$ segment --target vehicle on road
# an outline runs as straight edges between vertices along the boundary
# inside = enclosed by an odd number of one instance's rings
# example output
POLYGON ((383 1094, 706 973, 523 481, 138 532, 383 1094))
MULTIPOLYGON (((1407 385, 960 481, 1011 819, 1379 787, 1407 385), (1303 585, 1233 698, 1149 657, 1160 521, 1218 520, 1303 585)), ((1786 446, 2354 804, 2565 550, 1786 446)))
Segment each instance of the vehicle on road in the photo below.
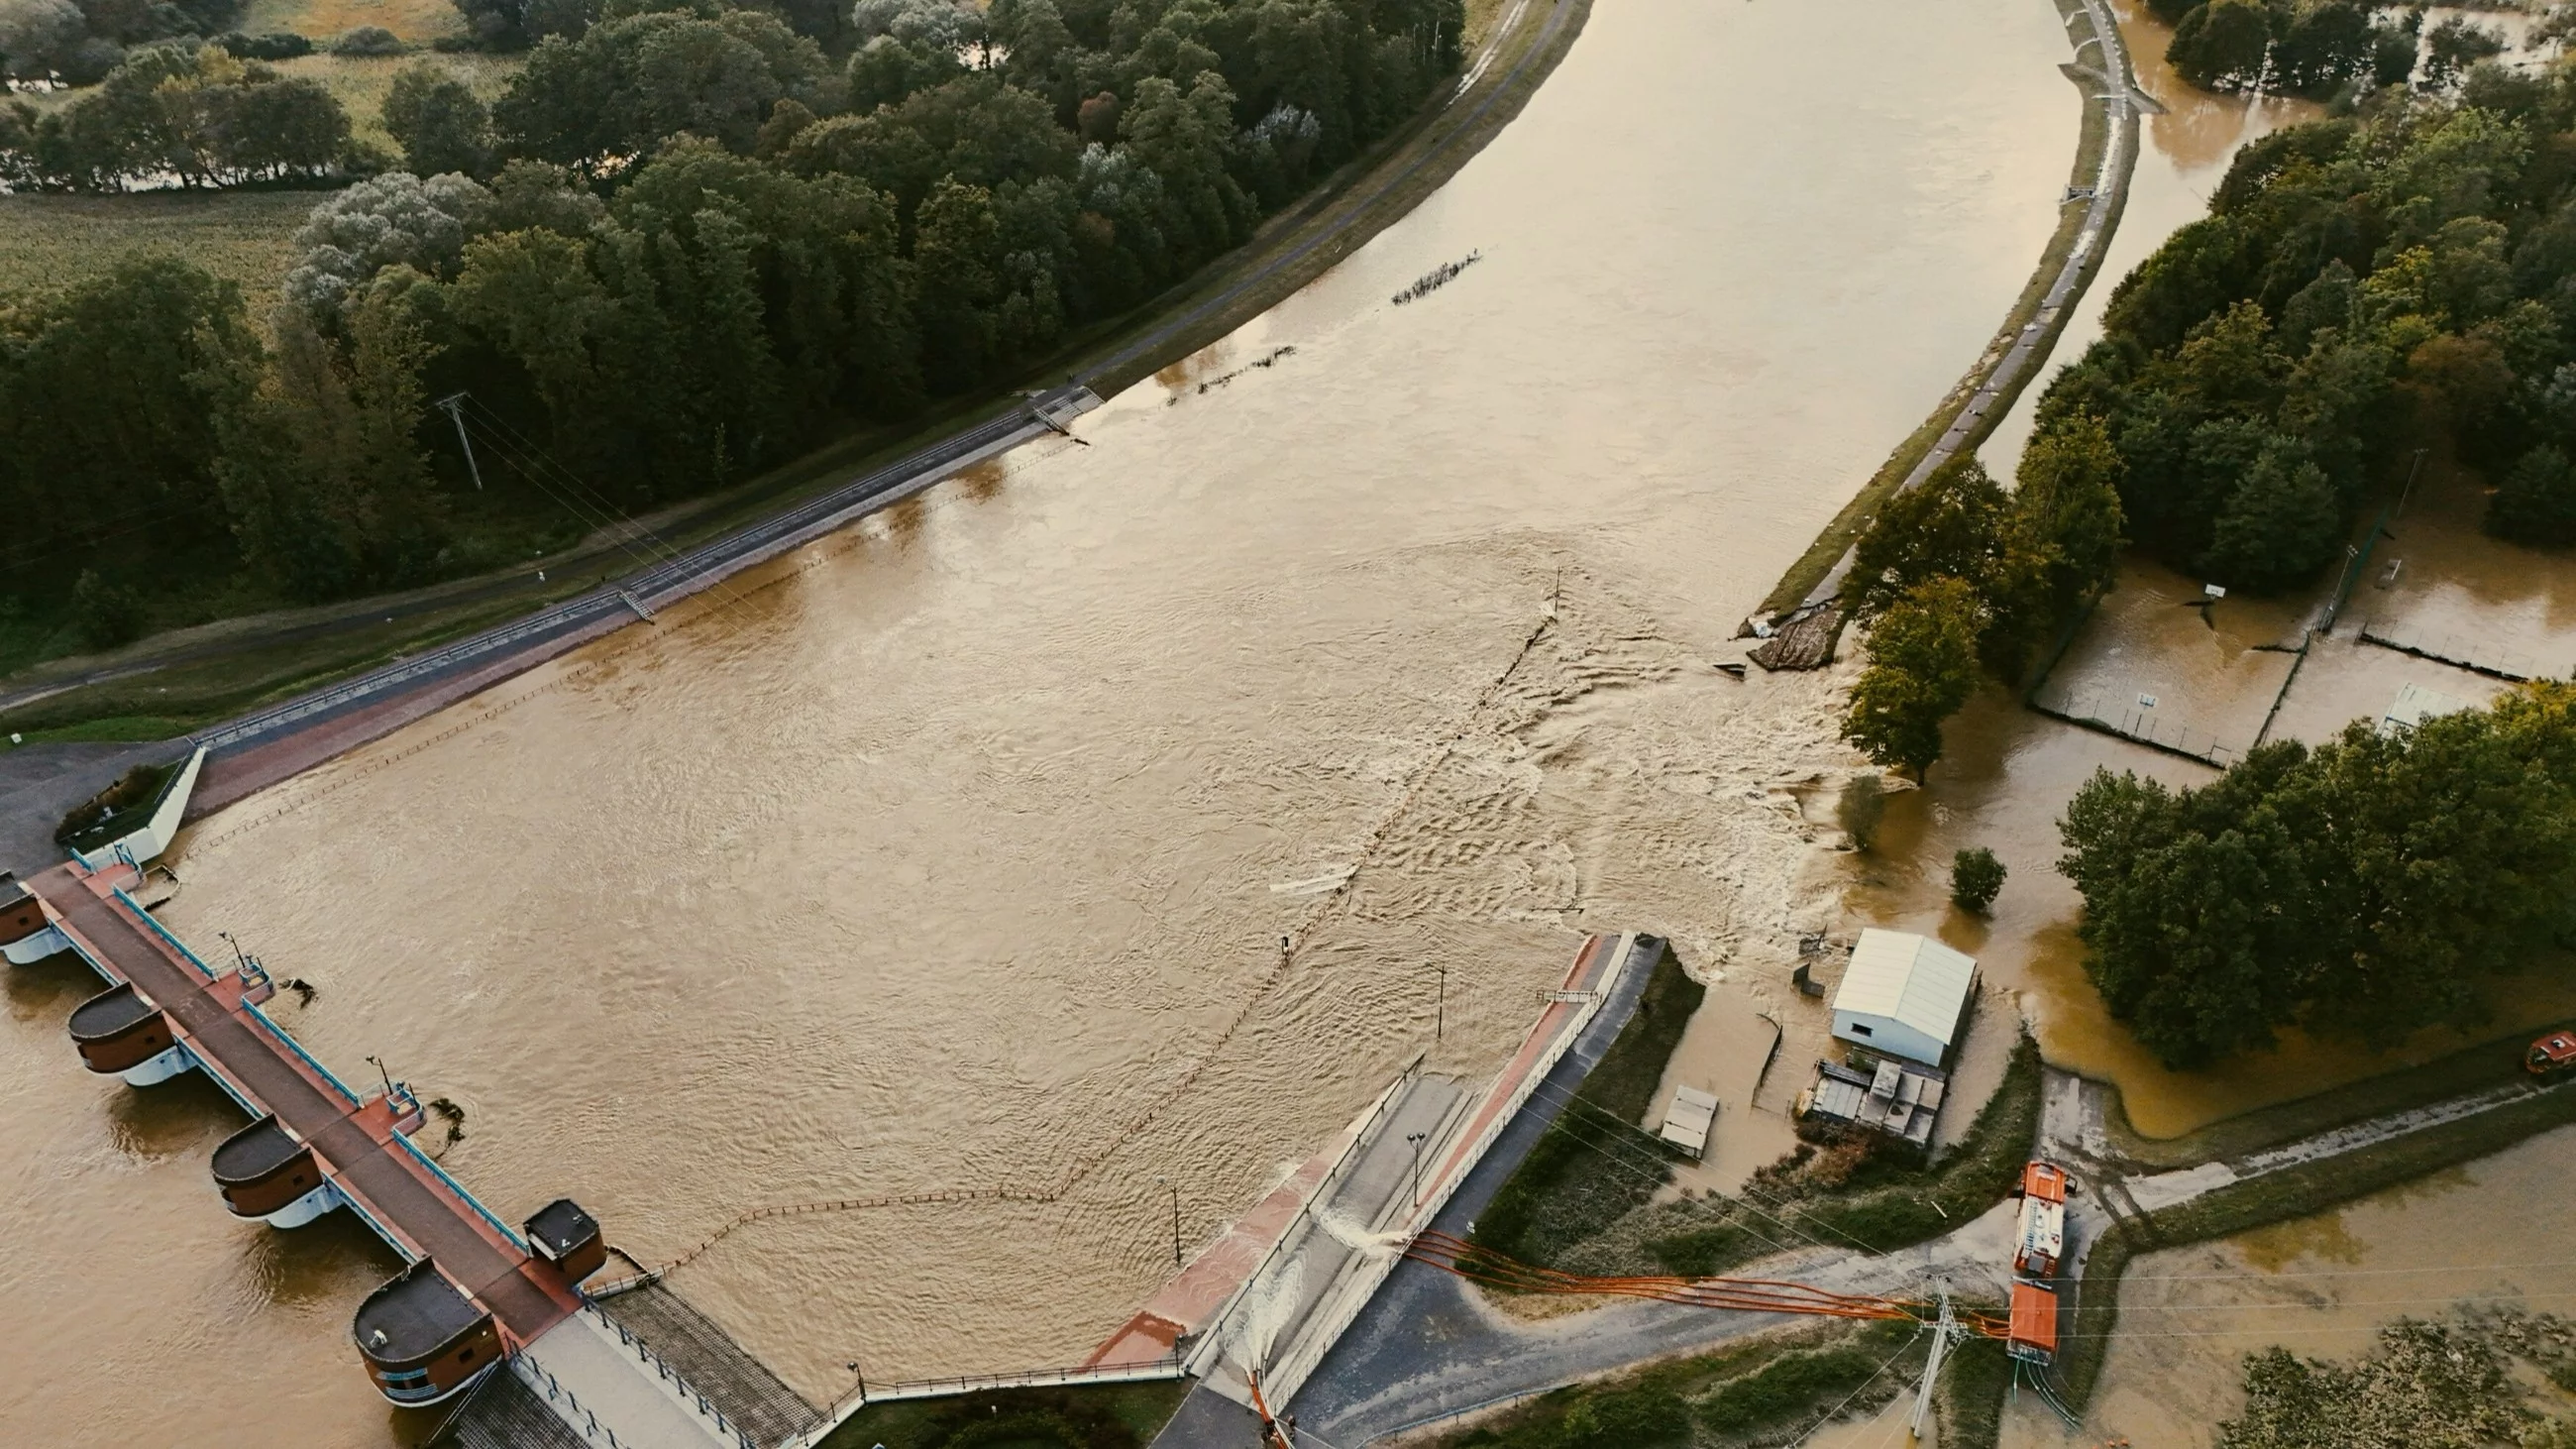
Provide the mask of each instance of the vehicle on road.
POLYGON ((2525 1057, 2525 1069, 2534 1076, 2554 1076, 2576 1067, 2576 1031, 2558 1029, 2545 1034, 2532 1043, 2525 1057))

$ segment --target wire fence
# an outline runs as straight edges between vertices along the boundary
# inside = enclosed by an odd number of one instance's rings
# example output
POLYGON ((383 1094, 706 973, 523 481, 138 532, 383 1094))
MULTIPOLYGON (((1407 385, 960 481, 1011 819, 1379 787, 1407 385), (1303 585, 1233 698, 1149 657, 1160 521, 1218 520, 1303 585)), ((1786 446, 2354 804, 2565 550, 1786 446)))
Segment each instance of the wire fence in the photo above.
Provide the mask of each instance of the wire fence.
POLYGON ((2454 632, 2411 627, 2383 625, 2374 620, 2363 625, 2358 636, 2363 642, 2408 655, 2434 661, 2507 682, 2522 683, 2538 676, 2542 668, 2526 653, 2497 645, 2490 639, 2471 639, 2454 632))
POLYGON ((2072 689, 2051 700, 2035 694, 2027 703, 2036 712, 2176 756, 2223 769, 2241 759, 2242 751, 2207 729, 2185 719, 2164 715, 2155 705, 2138 703, 2144 697, 2124 687, 2097 686, 2072 689))

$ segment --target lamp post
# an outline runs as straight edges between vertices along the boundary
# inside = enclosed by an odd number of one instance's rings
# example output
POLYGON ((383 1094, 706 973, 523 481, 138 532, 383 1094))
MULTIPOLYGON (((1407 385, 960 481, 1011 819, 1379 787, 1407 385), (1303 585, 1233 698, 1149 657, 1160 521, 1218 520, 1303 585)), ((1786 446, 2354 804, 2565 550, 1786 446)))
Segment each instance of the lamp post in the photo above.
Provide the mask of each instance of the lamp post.
POLYGON ((1434 967, 1437 974, 1437 992, 1435 1008, 1435 1045, 1441 1041, 1445 1033, 1445 995, 1446 965, 1442 964, 1434 967))
POLYGON ((389 1098, 391 1094, 391 1085, 389 1071, 379 1057, 374 1055, 367 1055, 364 1060, 379 1067, 380 1076, 383 1081, 386 1094, 389 1098))
POLYGON ((1427 1132, 1408 1133, 1406 1139, 1411 1144, 1414 1156, 1413 1189, 1413 1205, 1418 1211, 1421 1201, 1422 1148, 1427 1136, 1427 1132))
POLYGON ((236 958, 237 967, 241 966, 246 960, 245 954, 237 941, 229 931, 217 931, 217 935, 233 952, 236 958))

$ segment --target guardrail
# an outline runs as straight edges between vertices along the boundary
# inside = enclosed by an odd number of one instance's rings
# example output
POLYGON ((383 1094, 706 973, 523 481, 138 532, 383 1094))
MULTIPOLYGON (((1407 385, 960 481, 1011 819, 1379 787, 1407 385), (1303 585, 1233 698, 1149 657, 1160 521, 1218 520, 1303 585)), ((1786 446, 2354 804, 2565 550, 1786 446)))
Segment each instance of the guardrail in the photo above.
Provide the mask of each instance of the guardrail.
MULTIPOLYGON (((1623 933, 1611 948, 1618 954, 1603 970, 1598 991, 1576 1006, 1571 1022, 1564 1023, 1465 1149, 1449 1154, 1457 1169, 1434 1182, 1429 1195, 1417 1197, 1400 1228, 1409 1238, 1428 1228, 1482 1161, 1494 1142, 1515 1120, 1545 1079, 1575 1046, 1621 984, 1640 948, 1649 940, 1661 940, 1641 933, 1623 933)), ((1371 1280, 1364 1292, 1344 1293, 1331 1314, 1328 1332, 1303 1331, 1297 1354, 1266 1369, 1263 1381, 1276 1404, 1285 1405, 1364 1309, 1403 1256, 1391 1253, 1365 1261, 1358 1272, 1371 1280)))
POLYGON ((244 1002, 244 1010, 303 1063, 332 1087, 354 1108, 361 1105, 363 1100, 331 1071, 305 1050, 295 1038, 272 1020, 257 1003, 244 1002))
POLYGON ((498 1232, 511 1244, 524 1254, 528 1251, 525 1241, 494 1214, 472 1193, 456 1180, 437 1162, 420 1149, 400 1129, 391 1133, 391 1140, 407 1151, 498 1232))
POLYGON ((596 1443, 604 1440, 610 1449, 623 1449, 612 1427, 600 1424, 595 1412, 584 1408, 570 1389, 564 1388, 552 1373, 525 1357, 524 1353, 513 1353, 508 1361, 511 1370, 534 1390, 542 1392, 550 1404, 559 1406, 556 1417, 574 1431, 583 1435, 586 1441, 596 1443))
POLYGON ((588 1312, 616 1333, 622 1345, 635 1350, 641 1363, 653 1369, 659 1379, 676 1390, 683 1402, 702 1417, 710 1419, 720 1434, 733 1440, 740 1449, 763 1449, 748 1433, 733 1425, 719 1407, 690 1385, 680 1373, 626 1326, 585 1299, 580 1311, 588 1312))
POLYGON ((129 911, 200 973, 210 981, 216 978, 217 973, 193 953, 188 947, 165 928, 121 887, 111 887, 114 898, 126 906, 129 911))
POLYGON ((1390 1086, 1382 1092, 1331 1167, 1327 1169, 1287 1227, 1214 1315, 1188 1358, 1191 1370, 1204 1376, 1220 1355, 1226 1338, 1225 1327, 1275 1263, 1290 1250, 1297 1225, 1344 1180, 1371 1135, 1425 1061, 1428 1052, 1417 1052, 1390 1086))

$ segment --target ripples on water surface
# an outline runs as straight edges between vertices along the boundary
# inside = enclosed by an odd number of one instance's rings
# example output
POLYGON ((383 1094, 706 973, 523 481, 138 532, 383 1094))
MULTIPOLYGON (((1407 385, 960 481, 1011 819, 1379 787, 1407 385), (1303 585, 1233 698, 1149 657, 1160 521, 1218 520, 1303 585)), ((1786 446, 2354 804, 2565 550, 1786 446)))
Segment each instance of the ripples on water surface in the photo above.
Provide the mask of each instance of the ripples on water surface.
MULTIPOLYGON (((469 1113, 450 1165, 510 1217, 570 1190, 639 1258, 670 1258, 747 1206, 916 1190, 1073 1185, 1056 1201, 819 1215, 745 1230, 676 1281, 812 1397, 838 1392, 852 1357, 875 1379, 1078 1361, 1169 1273, 1161 1176, 1180 1184, 1186 1237, 1207 1237, 1351 1116, 1431 1035, 1433 964, 1450 968, 1444 1067, 1490 1071, 1587 929, 1665 931, 1694 963, 1785 963, 1831 899, 1801 876, 1804 826, 1783 786, 1836 763, 1829 678, 1729 680, 1710 669, 1740 617, 1987 340, 2046 240, 2077 126, 2056 16, 2042 0, 1808 0, 1783 6, 1630 0, 1601 7, 1566 64, 1494 146, 1416 214, 1270 316, 1079 425, 1094 447, 1042 444, 204 823, 184 848, 181 930, 231 929, 322 993, 296 1024, 322 1056, 353 1071, 368 1052, 469 1113), (1391 293, 1476 248, 1475 268, 1401 310, 1391 293), (1286 345, 1296 352, 1201 395, 1194 386, 1286 345)), ((222 1294, 259 1235, 224 1223, 194 1143, 160 1158, 96 1148, 63 1181, 16 1178, 7 1217, 55 1245, 110 1224, 168 1288, 149 1331, 28 1317, 91 1279, 43 1250, 0 1267, 0 1343, 20 1367, 0 1389, 7 1422, 163 1439, 172 1408, 110 1384, 167 1384, 243 1424, 291 1418, 317 1442, 381 1434, 339 1327, 366 1271, 308 1315, 222 1294), (282 1404, 193 1347, 244 1342, 323 1399, 282 1404)), ((13 1163, 60 1156, 108 1110, 59 1036, 68 1001, 17 1001, 13 1163)))

